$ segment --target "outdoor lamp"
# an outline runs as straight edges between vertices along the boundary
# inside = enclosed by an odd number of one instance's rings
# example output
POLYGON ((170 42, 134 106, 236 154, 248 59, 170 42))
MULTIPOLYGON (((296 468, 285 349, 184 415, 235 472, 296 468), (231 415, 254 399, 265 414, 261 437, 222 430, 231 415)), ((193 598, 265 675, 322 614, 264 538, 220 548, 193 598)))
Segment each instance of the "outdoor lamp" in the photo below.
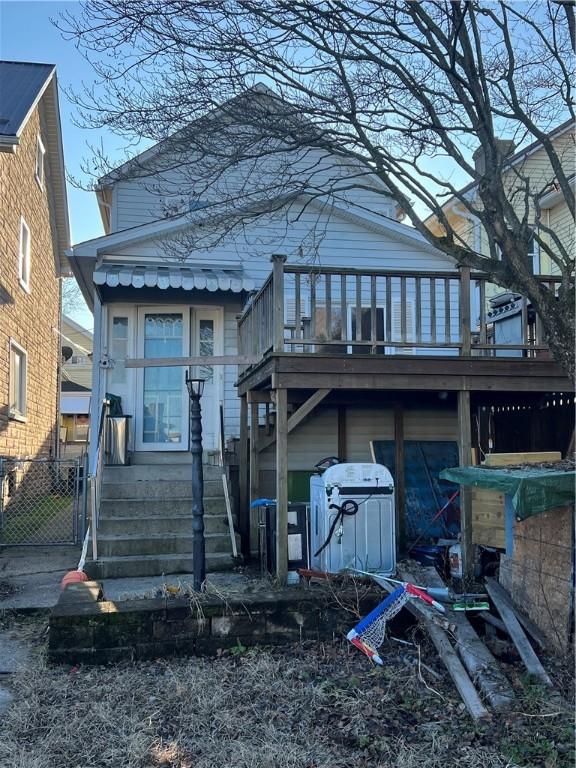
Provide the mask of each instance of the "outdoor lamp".
POLYGON ((187 370, 185 379, 188 390, 189 395, 191 399, 195 397, 199 399, 202 395, 204 390, 205 379, 197 378, 192 378, 187 370))
POLYGON ((192 456, 192 519, 193 541, 193 582, 195 591, 200 591, 205 578, 206 567, 205 560, 204 515, 203 499, 204 487, 203 483, 202 444, 202 428, 200 400, 204 389, 205 380, 191 377, 187 370, 185 378, 190 400, 190 449, 192 456))

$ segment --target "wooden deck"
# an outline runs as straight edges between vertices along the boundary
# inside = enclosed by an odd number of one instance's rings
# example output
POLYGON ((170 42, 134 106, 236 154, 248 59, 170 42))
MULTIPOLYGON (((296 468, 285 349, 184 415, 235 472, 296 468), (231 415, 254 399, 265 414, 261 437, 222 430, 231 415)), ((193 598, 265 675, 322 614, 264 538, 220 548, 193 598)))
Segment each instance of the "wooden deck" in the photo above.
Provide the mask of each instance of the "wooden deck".
MULTIPOLYGON (((472 442, 470 405, 473 394, 571 392, 571 384, 559 365, 550 359, 540 322, 525 298, 515 296, 516 310, 508 315, 514 320, 506 326, 499 324, 498 314, 490 314, 490 285, 487 277, 464 268, 450 272, 369 271, 285 265, 285 257, 274 256, 272 273, 238 320, 238 355, 246 364, 240 366, 238 389, 240 397, 240 466, 250 470, 240 474, 240 509, 249 510, 249 500, 259 497, 259 452, 275 443, 278 530, 277 543, 277 577, 284 582, 287 572, 287 512, 288 436, 328 395, 376 392, 397 398, 394 414, 398 531, 403 529, 403 411, 401 393, 441 391, 457 393, 459 463, 471 464, 472 442), (264 438, 262 432, 262 415, 265 420, 264 438)), ((461 489, 462 548, 465 571, 470 575, 473 564, 470 491, 461 489)), ((244 551, 249 553, 250 521, 244 513, 241 517, 244 551)), ((557 278, 542 275, 541 279, 550 291, 556 291, 557 278)))

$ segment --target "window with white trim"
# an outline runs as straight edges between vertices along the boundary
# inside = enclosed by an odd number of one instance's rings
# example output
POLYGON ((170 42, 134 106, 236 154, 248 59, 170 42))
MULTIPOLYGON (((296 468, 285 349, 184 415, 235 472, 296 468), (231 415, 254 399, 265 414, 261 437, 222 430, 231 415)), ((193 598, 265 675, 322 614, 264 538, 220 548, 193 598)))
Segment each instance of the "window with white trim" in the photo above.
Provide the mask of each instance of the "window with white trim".
POLYGON ((11 339, 9 353, 10 365, 9 388, 9 417, 13 419, 25 420, 27 408, 27 353, 21 346, 11 339))
POLYGON ((532 268, 533 274, 540 274, 540 251, 539 244, 536 239, 535 234, 535 229, 532 233, 529 240, 527 254, 528 261, 532 268))
POLYGON ((37 137, 36 160, 35 173, 35 177, 37 181, 41 188, 44 188, 45 170, 44 162, 45 154, 45 149, 42 141, 39 135, 37 137))
POLYGON ((18 269, 19 271, 19 281, 22 287, 28 292, 30 291, 30 231, 23 217, 21 215, 20 224, 19 255, 18 269))

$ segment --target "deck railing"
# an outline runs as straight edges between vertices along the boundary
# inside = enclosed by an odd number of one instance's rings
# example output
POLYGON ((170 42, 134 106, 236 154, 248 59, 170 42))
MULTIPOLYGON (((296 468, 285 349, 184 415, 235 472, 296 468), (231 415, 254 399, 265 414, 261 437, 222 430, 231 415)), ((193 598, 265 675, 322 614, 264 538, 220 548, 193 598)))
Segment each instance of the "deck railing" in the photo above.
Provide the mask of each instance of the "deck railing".
MULTIPOLYGON (((504 291, 491 285, 488 277, 463 266, 453 271, 411 271, 340 268, 287 265, 283 256, 274 256, 272 272, 238 320, 239 354, 264 357, 268 352, 302 354, 306 353, 411 355, 531 357, 546 353, 547 348, 539 320, 525 298, 516 298, 515 308, 490 317, 489 297, 504 291)), ((549 290, 555 291, 560 278, 540 276, 549 290)))
POLYGON ((89 467, 88 478, 90 497, 90 532, 92 543, 92 558, 95 563, 98 559, 98 528, 101 497, 102 474, 104 463, 104 446, 105 438, 106 418, 109 412, 110 401, 107 399, 103 399, 96 436, 96 447, 92 462, 89 467))

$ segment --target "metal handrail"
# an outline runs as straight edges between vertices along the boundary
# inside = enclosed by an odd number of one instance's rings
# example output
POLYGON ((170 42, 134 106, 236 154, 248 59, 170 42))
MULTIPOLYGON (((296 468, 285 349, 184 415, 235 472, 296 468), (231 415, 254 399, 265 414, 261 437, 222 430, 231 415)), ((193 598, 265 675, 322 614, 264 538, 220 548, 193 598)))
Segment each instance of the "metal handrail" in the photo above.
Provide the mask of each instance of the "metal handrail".
POLYGON ((102 469, 104 461, 104 430, 105 420, 109 410, 110 402, 108 399, 103 399, 98 427, 96 447, 93 456, 92 462, 89 468, 88 481, 90 489, 91 509, 92 558, 95 563, 98 558, 98 543, 97 536, 99 516, 102 476, 102 469))

